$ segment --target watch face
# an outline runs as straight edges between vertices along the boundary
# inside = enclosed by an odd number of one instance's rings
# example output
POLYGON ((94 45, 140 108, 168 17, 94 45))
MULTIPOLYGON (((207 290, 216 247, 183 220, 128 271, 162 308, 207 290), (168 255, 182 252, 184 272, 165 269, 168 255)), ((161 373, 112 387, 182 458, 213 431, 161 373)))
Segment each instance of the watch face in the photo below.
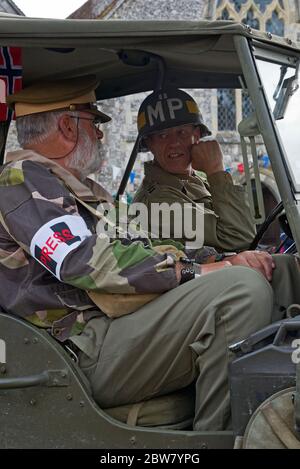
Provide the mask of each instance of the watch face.
POLYGON ((181 270, 181 279, 180 284, 182 284, 195 278, 195 270, 191 267, 186 267, 181 270))

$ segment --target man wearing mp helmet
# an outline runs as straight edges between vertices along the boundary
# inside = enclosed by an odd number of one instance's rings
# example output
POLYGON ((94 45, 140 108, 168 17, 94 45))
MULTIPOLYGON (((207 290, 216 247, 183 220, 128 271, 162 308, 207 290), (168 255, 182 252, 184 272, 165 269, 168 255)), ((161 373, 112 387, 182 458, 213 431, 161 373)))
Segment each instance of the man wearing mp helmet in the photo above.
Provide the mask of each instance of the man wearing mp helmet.
MULTIPOLYGON (((170 205, 176 203, 190 206, 192 211, 192 218, 196 216, 198 211, 202 212, 202 204, 204 204, 204 244, 215 248, 219 251, 231 251, 247 249, 255 236, 255 232, 244 188, 233 184, 231 175, 224 171, 223 156, 219 145, 216 140, 209 139, 211 132, 204 123, 203 118, 196 102, 190 95, 183 91, 175 88, 170 87, 152 93, 142 102, 138 114, 138 129, 140 140, 140 151, 151 151, 155 159, 145 163, 145 177, 134 198, 134 202, 144 203, 147 207, 149 213, 152 204, 166 203, 170 205), (196 170, 206 173, 207 182, 196 174, 196 170), (200 141, 204 137, 210 141, 200 141)), ((162 225, 152 220, 149 226, 152 233, 161 235, 162 225)), ((174 227, 171 226, 170 238, 174 238, 174 227)), ((189 240, 184 237, 179 240, 185 243, 189 240)))

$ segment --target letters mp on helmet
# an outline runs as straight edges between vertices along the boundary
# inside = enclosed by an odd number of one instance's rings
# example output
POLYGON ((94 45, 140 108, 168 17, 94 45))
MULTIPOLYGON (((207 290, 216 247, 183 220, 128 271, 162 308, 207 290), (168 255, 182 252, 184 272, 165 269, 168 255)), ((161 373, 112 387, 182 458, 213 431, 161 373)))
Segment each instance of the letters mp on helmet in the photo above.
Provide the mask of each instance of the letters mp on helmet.
POLYGON ((143 101, 138 112, 137 122, 140 141, 140 151, 147 151, 147 146, 144 137, 150 134, 169 128, 186 124, 191 124, 201 127, 202 136, 212 135, 210 131, 204 124, 202 115, 195 100, 191 96, 185 92, 176 88, 165 88, 165 89, 153 92, 143 101))

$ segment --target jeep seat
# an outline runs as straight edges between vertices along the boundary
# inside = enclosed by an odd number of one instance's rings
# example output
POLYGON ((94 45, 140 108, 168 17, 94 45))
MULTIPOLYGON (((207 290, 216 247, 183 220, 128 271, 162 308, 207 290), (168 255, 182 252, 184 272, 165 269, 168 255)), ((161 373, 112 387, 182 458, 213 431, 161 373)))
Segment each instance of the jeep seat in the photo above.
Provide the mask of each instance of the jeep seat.
POLYGON ((189 386, 173 393, 164 396, 160 396, 152 399, 134 404, 124 405, 112 408, 104 409, 104 411, 117 420, 132 426, 157 427, 178 430, 192 428, 192 424, 194 416, 195 400, 194 386, 189 386))
MULTIPOLYGON (((58 414, 62 413, 69 414, 70 419, 74 419, 82 402, 86 402, 85 407, 97 410, 96 414, 101 413, 120 422, 131 426, 152 427, 178 430, 191 428, 194 415, 194 391, 192 386, 165 396, 161 396, 147 401, 134 404, 124 405, 108 409, 100 409, 93 399, 90 384, 82 371, 71 357, 71 352, 68 347, 64 347, 44 330, 37 327, 22 319, 3 313, 0 309, 1 338, 5 338, 6 346, 6 363, 4 367, 4 373, 0 374, 0 395, 3 411, 7 410, 7 414, 14 422, 20 412, 24 414, 25 409, 29 412, 27 416, 28 421, 34 417, 34 410, 46 406, 50 398, 52 407, 58 414), (35 402, 34 407, 28 407, 28 401, 35 402)), ((2 420, 3 429, 7 421, 0 418, 0 428, 2 420)))

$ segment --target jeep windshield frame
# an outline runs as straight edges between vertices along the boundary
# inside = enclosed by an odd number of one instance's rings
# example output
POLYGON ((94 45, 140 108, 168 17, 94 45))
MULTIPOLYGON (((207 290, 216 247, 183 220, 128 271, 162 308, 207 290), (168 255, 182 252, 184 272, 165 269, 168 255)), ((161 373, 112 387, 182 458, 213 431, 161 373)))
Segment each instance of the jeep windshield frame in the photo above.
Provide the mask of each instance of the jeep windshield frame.
POLYGON ((264 83, 265 79, 262 79, 262 69, 260 61, 277 64, 278 68, 283 64, 290 65, 295 64, 299 58, 299 51, 292 52, 275 44, 273 45, 266 45, 258 40, 252 41, 244 37, 239 36, 235 36, 234 41, 241 65, 247 88, 255 109, 257 123, 265 144, 271 163, 276 182, 281 196, 290 226, 298 251, 300 248, 300 209, 299 205, 300 197, 300 186, 297 182, 290 163, 288 155, 288 149, 285 148, 278 124, 274 117, 272 108, 269 100, 270 92, 265 89, 264 83))
POLYGON ((296 148, 300 146, 299 131, 297 134, 297 125, 299 126, 297 119, 298 116, 300 120, 300 91, 298 81, 299 56, 295 55, 272 53, 271 51, 257 48, 255 55, 258 71, 266 93, 269 108, 275 122, 275 129, 278 134, 278 139, 282 142, 283 159, 292 182, 295 193, 300 193, 300 158, 296 148))

